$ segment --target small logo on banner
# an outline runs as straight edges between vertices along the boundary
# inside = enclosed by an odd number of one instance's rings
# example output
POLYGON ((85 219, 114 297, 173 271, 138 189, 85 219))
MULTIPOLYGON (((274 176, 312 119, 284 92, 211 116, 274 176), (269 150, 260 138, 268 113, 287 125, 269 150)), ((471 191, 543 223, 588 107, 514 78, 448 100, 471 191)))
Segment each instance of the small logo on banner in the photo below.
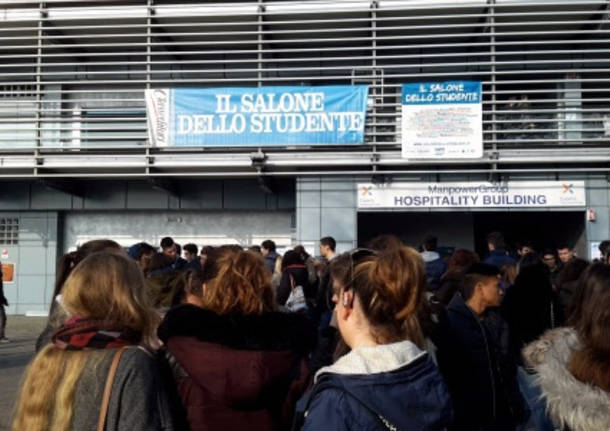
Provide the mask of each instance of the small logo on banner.
POLYGON ((562 192, 563 194, 570 193, 570 194, 574 194, 573 185, 574 184, 562 184, 563 191, 562 192))
POLYGON ((362 189, 362 196, 372 196, 372 186, 366 187, 368 186, 363 186, 362 189))
POLYGON ((145 95, 146 101, 149 132, 149 138, 151 143, 156 146, 164 146, 168 145, 169 137, 169 112, 170 108, 169 104, 170 94, 170 90, 166 89, 154 89, 152 90, 146 90, 145 95))

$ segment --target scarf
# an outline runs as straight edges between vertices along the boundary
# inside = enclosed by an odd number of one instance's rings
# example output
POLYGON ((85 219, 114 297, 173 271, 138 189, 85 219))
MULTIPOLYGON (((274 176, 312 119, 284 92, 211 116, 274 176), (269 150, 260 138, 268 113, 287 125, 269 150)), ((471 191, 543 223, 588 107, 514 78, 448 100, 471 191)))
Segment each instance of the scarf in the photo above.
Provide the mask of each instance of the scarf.
POLYGON ((52 341, 57 348, 65 350, 102 349, 119 348, 125 346, 137 344, 141 341, 141 334, 129 328, 126 328, 114 323, 100 320, 88 319, 78 316, 74 316, 65 322, 53 336, 52 341))

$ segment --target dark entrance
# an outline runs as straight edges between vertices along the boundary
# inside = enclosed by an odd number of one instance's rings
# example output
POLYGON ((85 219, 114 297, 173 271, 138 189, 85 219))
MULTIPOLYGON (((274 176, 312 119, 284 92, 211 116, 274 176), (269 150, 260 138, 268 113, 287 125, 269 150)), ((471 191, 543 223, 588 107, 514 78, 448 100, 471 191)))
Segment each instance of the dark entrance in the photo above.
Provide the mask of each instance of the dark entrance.
POLYGON ((517 243, 526 240, 532 241, 536 250, 541 251, 546 247, 554 247, 565 242, 577 246, 581 256, 586 256, 584 237, 585 231, 585 217, 583 212, 545 211, 495 211, 491 212, 359 212, 358 217, 358 244, 363 247, 370 239, 382 234, 394 234, 411 246, 418 247, 426 234, 435 234, 439 240, 439 246, 471 249, 484 256, 488 253, 485 237, 488 232, 498 230, 503 233, 509 247, 514 248, 517 243))

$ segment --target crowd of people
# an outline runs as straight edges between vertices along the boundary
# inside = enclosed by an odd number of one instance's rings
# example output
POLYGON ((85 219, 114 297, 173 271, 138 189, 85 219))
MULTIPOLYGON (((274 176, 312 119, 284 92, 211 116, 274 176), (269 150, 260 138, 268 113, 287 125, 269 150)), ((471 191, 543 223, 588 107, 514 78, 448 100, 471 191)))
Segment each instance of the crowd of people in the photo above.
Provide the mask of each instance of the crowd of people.
POLYGON ((482 259, 473 251, 460 249, 445 258, 437 252, 437 239, 429 234, 418 251, 389 234, 375 238, 366 247, 338 254, 333 237, 320 238, 318 258, 299 245, 279 255, 273 240, 247 248, 237 245, 198 248, 195 244, 178 245, 170 236, 162 239, 159 247, 140 242, 125 250, 112 240, 91 240, 59 260, 53 302, 46 327, 36 343, 37 354, 26 371, 12 420, 13 430, 236 430, 539 430, 606 431, 610 429, 610 240, 600 244, 601 260, 591 263, 578 258, 569 245, 537 253, 529 242, 521 244, 514 257, 507 251, 502 234, 494 231, 487 236, 489 254, 482 259))

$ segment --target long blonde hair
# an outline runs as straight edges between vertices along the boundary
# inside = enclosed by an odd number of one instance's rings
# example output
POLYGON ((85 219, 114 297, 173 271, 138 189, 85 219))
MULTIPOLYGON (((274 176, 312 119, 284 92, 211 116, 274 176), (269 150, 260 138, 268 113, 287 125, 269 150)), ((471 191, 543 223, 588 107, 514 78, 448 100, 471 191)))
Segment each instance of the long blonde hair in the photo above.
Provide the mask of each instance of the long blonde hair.
MULTIPOLYGON (((157 322, 157 318, 149 304, 144 289, 144 279, 136 264, 126 256, 117 252, 104 251, 90 255, 76 266, 66 281, 63 290, 63 305, 70 316, 76 315, 89 319, 104 320, 142 333, 144 343, 151 342, 157 322)), ((83 372, 89 357, 96 353, 91 350, 69 351, 59 349, 51 344, 39 352, 29 366, 24 376, 20 393, 13 418, 12 429, 33 431, 50 429, 62 431, 70 429, 72 423, 74 399, 76 384, 83 372)))

